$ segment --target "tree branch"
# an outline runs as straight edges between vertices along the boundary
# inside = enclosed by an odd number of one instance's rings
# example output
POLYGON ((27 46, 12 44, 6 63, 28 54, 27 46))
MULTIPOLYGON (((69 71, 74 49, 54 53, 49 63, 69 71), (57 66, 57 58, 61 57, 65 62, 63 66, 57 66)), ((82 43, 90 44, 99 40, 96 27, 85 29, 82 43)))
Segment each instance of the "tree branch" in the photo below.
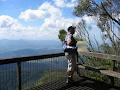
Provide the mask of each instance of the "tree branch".
POLYGON ((101 4, 104 10, 109 17, 119 25, 120 25, 120 22, 111 16, 104 6, 102 2, 101 3, 101 4))

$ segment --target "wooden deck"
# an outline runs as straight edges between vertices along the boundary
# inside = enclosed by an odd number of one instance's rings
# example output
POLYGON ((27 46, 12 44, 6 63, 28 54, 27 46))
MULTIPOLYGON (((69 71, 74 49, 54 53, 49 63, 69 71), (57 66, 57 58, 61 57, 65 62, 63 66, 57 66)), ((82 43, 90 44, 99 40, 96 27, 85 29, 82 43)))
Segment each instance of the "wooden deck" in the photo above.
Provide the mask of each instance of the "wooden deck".
POLYGON ((35 87, 28 90, 120 90, 120 87, 112 87, 111 85, 98 81, 84 77, 80 77, 78 81, 77 79, 73 84, 69 85, 68 86, 65 82, 65 79, 64 79, 57 81, 51 82, 53 83, 50 82, 42 86, 35 87))

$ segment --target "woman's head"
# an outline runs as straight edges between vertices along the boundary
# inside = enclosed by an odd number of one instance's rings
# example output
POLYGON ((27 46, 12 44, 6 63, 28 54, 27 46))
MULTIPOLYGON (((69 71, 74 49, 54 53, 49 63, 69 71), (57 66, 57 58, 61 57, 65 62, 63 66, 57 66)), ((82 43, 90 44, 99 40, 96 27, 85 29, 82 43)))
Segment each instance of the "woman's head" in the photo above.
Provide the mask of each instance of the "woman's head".
POLYGON ((76 33, 75 32, 75 28, 77 27, 71 26, 69 27, 68 28, 68 32, 70 32, 72 34, 76 33))

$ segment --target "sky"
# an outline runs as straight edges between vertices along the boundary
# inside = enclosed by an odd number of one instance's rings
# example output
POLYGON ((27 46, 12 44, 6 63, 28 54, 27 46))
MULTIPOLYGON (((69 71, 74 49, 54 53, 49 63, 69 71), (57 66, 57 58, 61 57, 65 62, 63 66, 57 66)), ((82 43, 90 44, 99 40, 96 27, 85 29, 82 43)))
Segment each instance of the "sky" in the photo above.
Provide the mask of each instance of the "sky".
MULTIPOLYGON (((73 15, 73 9, 76 4, 77 0, 0 0, 0 39, 16 39, 35 40, 58 40, 58 34, 60 29, 65 29, 65 30, 71 25, 75 25, 82 19, 83 19, 87 22, 88 26, 93 27, 90 29, 93 29, 96 28, 95 23, 91 17, 85 16, 81 17, 77 17, 73 15)), ((93 33, 93 30, 91 30, 91 32, 89 33, 93 33)), ((96 31, 95 33, 99 33, 99 31, 96 31)))

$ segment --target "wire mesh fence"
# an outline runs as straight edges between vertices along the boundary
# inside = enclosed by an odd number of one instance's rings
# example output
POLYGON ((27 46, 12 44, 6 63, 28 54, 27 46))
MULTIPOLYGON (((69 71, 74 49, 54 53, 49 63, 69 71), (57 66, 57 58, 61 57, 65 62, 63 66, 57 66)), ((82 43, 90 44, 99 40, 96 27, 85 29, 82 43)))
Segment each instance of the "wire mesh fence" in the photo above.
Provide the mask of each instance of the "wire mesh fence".
POLYGON ((57 55, 56 57, 52 57, 52 54, 49 58, 39 59, 39 58, 32 60, 29 61, 29 60, 24 61, 20 62, 20 67, 18 67, 18 63, 17 62, 15 63, 0 64, 0 90, 29 90, 35 87, 41 86, 47 83, 51 82, 65 78, 65 73, 67 66, 67 61, 64 56, 65 55, 57 55), (19 71, 21 72, 18 72, 19 71), (18 81, 19 80, 21 81, 18 81))

